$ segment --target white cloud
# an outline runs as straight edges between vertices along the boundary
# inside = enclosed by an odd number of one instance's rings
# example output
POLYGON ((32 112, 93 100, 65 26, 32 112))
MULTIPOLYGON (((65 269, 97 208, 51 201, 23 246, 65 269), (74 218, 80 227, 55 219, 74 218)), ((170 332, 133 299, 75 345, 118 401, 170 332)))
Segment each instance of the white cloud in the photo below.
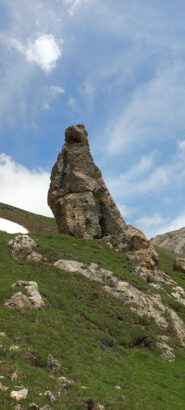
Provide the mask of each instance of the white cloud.
POLYGON ((185 152, 185 139, 183 140, 179 140, 177 143, 178 147, 181 152, 185 152))
POLYGON ((136 222, 137 227, 141 229, 149 238, 154 237, 157 235, 163 234, 169 232, 180 229, 180 228, 185 227, 185 213, 181 213, 172 219, 169 218, 171 217, 165 218, 157 213, 156 213, 149 216, 146 216, 138 219, 136 222))
MULTIPOLYGON (((147 156, 143 156, 138 163, 130 168, 129 170, 124 173, 119 174, 121 175, 116 175, 116 177, 111 177, 107 178, 107 182, 113 196, 120 198, 125 197, 125 198, 134 193, 136 194, 142 190, 144 193, 148 186, 152 186, 148 180, 150 173, 154 165, 154 153, 152 152, 147 156)), ((157 182, 155 182, 155 186, 157 186, 157 182)))
POLYGON ((69 15, 73 16, 74 14, 78 9, 78 8, 86 3, 87 3, 91 0, 64 0, 64 5, 66 5, 68 10, 69 15))
POLYGON ((61 95, 65 93, 65 89, 62 87, 58 85, 53 85, 55 86, 46 87, 45 92, 44 100, 41 105, 42 106, 42 110, 49 110, 51 105, 56 98, 61 95))
POLYGON ((185 213, 181 213, 178 215, 173 219, 172 219, 168 225, 164 227, 163 232, 163 233, 176 230, 181 228, 184 227, 185 227, 185 213))
POLYGON ((168 220, 162 217, 160 214, 156 213, 150 216, 145 216, 136 220, 136 224, 138 228, 139 228, 149 237, 155 236, 160 233, 166 231, 163 229, 166 229, 168 220))
POLYGON ((20 164, 15 162, 12 158, 4 154, 0 154, 0 170, 1 192, 1 202, 5 203, 39 214, 50 216, 52 215, 50 209, 47 204, 47 194, 49 186, 50 181, 50 177, 49 173, 43 170, 30 170, 20 164))
POLYGON ((65 89, 62 87, 58 85, 53 85, 55 86, 51 86, 51 91, 54 95, 61 94, 65 93, 65 89))
POLYGON ((132 92, 129 99, 124 103, 119 115, 114 114, 113 118, 108 124, 106 132, 106 137, 111 134, 107 148, 110 155, 120 152, 120 149, 122 152, 140 148, 146 148, 146 146, 157 144, 162 139, 167 141, 171 139, 177 140, 178 134, 185 133, 184 115, 185 97, 185 67, 183 61, 174 60, 171 64, 165 64, 159 67, 153 78, 143 84, 138 85, 132 92))
POLYGON ((46 101, 45 101, 42 106, 42 109, 46 111, 50 109, 50 106, 48 102, 46 101))
POLYGON ((14 38, 11 42, 12 46, 13 47, 25 56, 26 60, 30 62, 33 62, 40 66, 41 69, 48 73, 52 71, 56 67, 58 59, 62 56, 61 45, 60 46, 55 38, 52 34, 43 34, 38 37, 34 42, 29 40, 26 46, 21 42, 14 38))

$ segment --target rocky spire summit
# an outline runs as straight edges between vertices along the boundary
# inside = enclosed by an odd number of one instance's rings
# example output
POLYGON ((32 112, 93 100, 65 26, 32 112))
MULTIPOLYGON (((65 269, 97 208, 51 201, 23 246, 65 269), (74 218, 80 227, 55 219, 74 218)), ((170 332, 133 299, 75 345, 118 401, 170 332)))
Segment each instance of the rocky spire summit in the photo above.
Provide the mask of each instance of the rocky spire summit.
POLYGON ((103 180, 101 172, 94 162, 90 152, 88 138, 88 133, 84 125, 79 124, 68 127, 65 132, 65 143, 52 170, 51 177, 51 182, 48 194, 48 203, 54 214, 59 232, 64 233, 83 238, 101 238, 108 235, 116 235, 122 233, 126 226, 125 223, 103 180))

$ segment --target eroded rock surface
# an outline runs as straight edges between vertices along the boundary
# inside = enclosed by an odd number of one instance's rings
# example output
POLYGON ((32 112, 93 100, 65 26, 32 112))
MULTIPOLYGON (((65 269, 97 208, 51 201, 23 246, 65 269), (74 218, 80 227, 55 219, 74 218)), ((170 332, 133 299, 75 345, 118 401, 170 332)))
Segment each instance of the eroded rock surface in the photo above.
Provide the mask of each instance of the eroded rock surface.
POLYGON ((15 309, 30 308, 38 309, 44 306, 44 301, 42 297, 39 292, 37 283, 32 281, 25 281, 19 280, 14 283, 11 287, 13 290, 14 288, 19 287, 23 288, 26 294, 22 292, 18 292, 12 295, 10 299, 9 300, 5 302, 5 306, 15 309))
POLYGON ((68 234, 84 238, 101 238, 106 235, 116 235, 124 231, 125 223, 103 180, 101 172, 94 162, 90 152, 86 128, 80 124, 67 128, 65 132, 65 143, 52 170, 50 187, 48 195, 48 203, 54 214, 59 232, 68 234))
POLYGON ((103 241, 110 247, 122 252, 122 251, 127 253, 128 257, 133 258, 137 260, 140 265, 140 263, 144 266, 149 269, 154 270, 158 264, 158 256, 156 252, 151 244, 147 239, 143 232, 131 225, 126 225, 124 230, 121 234, 117 235, 108 235, 103 238, 103 241))
POLYGON ((165 336, 159 336, 156 344, 161 353, 161 357, 168 361, 173 362, 175 359, 175 354, 173 349, 170 345, 169 347, 169 337, 164 335, 165 336))
POLYGON ((176 271, 180 272, 185 273, 185 258, 176 258, 174 262, 173 269, 176 271))
POLYGON ((156 264, 158 260, 157 255, 150 243, 142 232, 130 225, 126 225, 115 203, 110 194, 102 177, 101 171, 95 164, 91 155, 88 140, 88 133, 83 124, 78 124, 67 128, 65 132, 65 143, 52 170, 50 187, 48 194, 48 203, 54 214, 59 232, 75 236, 81 238, 103 238, 108 246, 124 252, 130 251, 135 253, 135 257, 140 261, 144 262, 148 267, 153 268, 156 264))
POLYGON ((41 262, 41 261, 45 260, 42 255, 38 252, 37 251, 37 245, 34 240, 27 235, 21 235, 21 233, 7 243, 11 247, 12 251, 12 256, 16 259, 20 259, 37 262, 41 262))
MULTIPOLYGON (((59 260, 53 265, 69 272, 78 272, 87 278, 101 282, 104 286, 105 291, 112 296, 123 300, 123 303, 130 307, 131 310, 136 312, 141 317, 145 316, 153 319, 157 325, 165 331, 172 325, 181 344, 184 345, 185 341, 185 324, 174 311, 164 304, 159 294, 154 294, 149 291, 144 292, 133 285, 116 277, 111 271, 103 269, 96 264, 92 263, 88 265, 77 261, 65 260, 59 260)), ((170 280, 170 277, 168 282, 174 286, 175 282, 170 280)), ((171 349, 171 359, 172 357, 173 349, 171 349)), ((165 349, 163 345, 163 354, 165 349)), ((165 357, 164 353, 162 357, 165 357)), ((167 352, 166 356, 167 359, 167 352)))
POLYGON ((145 280, 151 286, 157 290, 162 290, 170 296, 171 296, 175 299, 180 303, 184 305, 185 305, 185 293, 184 289, 177 284, 170 276, 163 272, 157 269, 151 270, 141 264, 139 264, 139 265, 135 267, 134 272, 135 274, 145 280))

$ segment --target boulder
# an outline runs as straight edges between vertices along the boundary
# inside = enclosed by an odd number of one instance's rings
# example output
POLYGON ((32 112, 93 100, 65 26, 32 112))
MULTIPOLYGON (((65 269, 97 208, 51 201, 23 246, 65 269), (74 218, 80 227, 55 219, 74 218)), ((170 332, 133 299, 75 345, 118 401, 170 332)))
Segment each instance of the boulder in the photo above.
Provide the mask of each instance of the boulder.
POLYGON ((185 258, 176 258, 173 265, 173 270, 176 271, 180 272, 185 273, 185 258))
POLYGON ((148 269, 154 270, 158 263, 158 256, 155 250, 144 234, 143 232, 131 225, 126 225, 125 229, 121 234, 117 235, 108 235, 103 238, 103 241, 111 248, 117 249, 119 251, 127 252, 128 257, 136 260, 148 269))
POLYGON ((39 292, 37 283, 32 281, 27 281, 19 280, 14 283, 11 287, 13 289, 17 287, 19 287, 23 288, 26 294, 26 296, 24 293, 20 292, 13 294, 9 300, 5 302, 5 306, 15 309, 32 308, 36 309, 40 308, 44 306, 44 302, 42 297, 39 292))
POLYGON ((44 260, 43 256, 39 253, 37 251, 37 245, 34 240, 27 235, 22 235, 20 234, 8 242, 8 245, 11 247, 12 251, 12 256, 16 259, 20 259, 37 262, 40 262, 44 260))
POLYGON ((107 235, 116 235, 124 230, 126 224, 125 223, 103 180, 101 172, 94 162, 90 152, 86 129, 81 123, 67 128, 65 134, 65 143, 52 170, 51 177, 51 182, 48 194, 48 203, 54 214, 59 232, 72 235, 81 238, 101 238, 107 235))

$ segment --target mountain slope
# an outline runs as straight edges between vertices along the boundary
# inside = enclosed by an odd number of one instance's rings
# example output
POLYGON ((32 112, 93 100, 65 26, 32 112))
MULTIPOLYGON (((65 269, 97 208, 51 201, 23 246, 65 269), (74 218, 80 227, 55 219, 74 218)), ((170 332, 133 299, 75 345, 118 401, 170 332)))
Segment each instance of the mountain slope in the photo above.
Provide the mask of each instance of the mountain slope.
POLYGON ((181 229, 173 231, 160 235, 158 235, 154 238, 152 240, 153 245, 156 246, 162 247, 171 251, 175 252, 179 254, 185 255, 185 228, 181 228, 181 229))
POLYGON ((0 218, 3 218, 11 221, 21 225, 28 229, 29 232, 36 233, 42 232, 42 234, 53 234, 57 233, 56 223, 55 222, 54 218, 44 217, 46 216, 37 215, 21 209, 6 204, 0 203, 0 218))
MULTIPOLYGON (((7 386, 8 390, 1 393, 1 409, 6 410, 14 409, 16 404, 10 397, 10 392, 20 385, 28 389, 28 398, 22 402, 21 409, 27 409, 29 404, 33 402, 43 406, 50 402, 43 392, 50 390, 57 399, 51 406, 53 410, 81 410, 91 408, 89 403, 100 403, 106 410, 147 409, 184 409, 185 395, 184 350, 180 345, 172 329, 167 329, 178 357, 175 362, 170 363, 161 358, 156 347, 156 338, 160 332, 153 320, 144 317, 140 317, 120 300, 110 296, 103 289, 101 283, 87 279, 77 273, 68 273, 48 264, 28 262, 13 259, 8 243, 12 235, 0 232, 0 259, 1 263, 0 310, 0 375, 5 376, 1 381, 3 386, 7 386), (3 304, 11 295, 10 285, 17 280, 29 280, 38 282, 39 290, 45 301, 45 307, 39 310, 9 310, 3 304), (61 363, 61 369, 51 369, 48 365, 49 353, 61 363), (72 386, 64 387, 59 377, 63 376, 73 381, 72 386), (18 379, 14 382, 10 378, 13 372, 17 373, 18 379), (20 350, 14 351, 9 348, 16 344, 20 350)), ((152 291, 155 295, 155 289, 149 289, 149 285, 132 273, 132 265, 125 255, 108 248, 100 241, 77 239, 64 235, 52 234, 50 230, 53 223, 48 218, 42 217, 9 207, 9 215, 15 223, 20 214, 22 218, 21 222, 26 228, 26 219, 30 218, 31 235, 39 246, 38 250, 52 262, 60 258, 77 260, 87 263, 95 262, 144 292, 152 291)), ((174 255, 167 251, 159 249, 160 267, 185 288, 184 276, 172 271, 174 255)), ((185 307, 169 298, 161 290, 161 298, 167 303, 185 320, 185 307)))

